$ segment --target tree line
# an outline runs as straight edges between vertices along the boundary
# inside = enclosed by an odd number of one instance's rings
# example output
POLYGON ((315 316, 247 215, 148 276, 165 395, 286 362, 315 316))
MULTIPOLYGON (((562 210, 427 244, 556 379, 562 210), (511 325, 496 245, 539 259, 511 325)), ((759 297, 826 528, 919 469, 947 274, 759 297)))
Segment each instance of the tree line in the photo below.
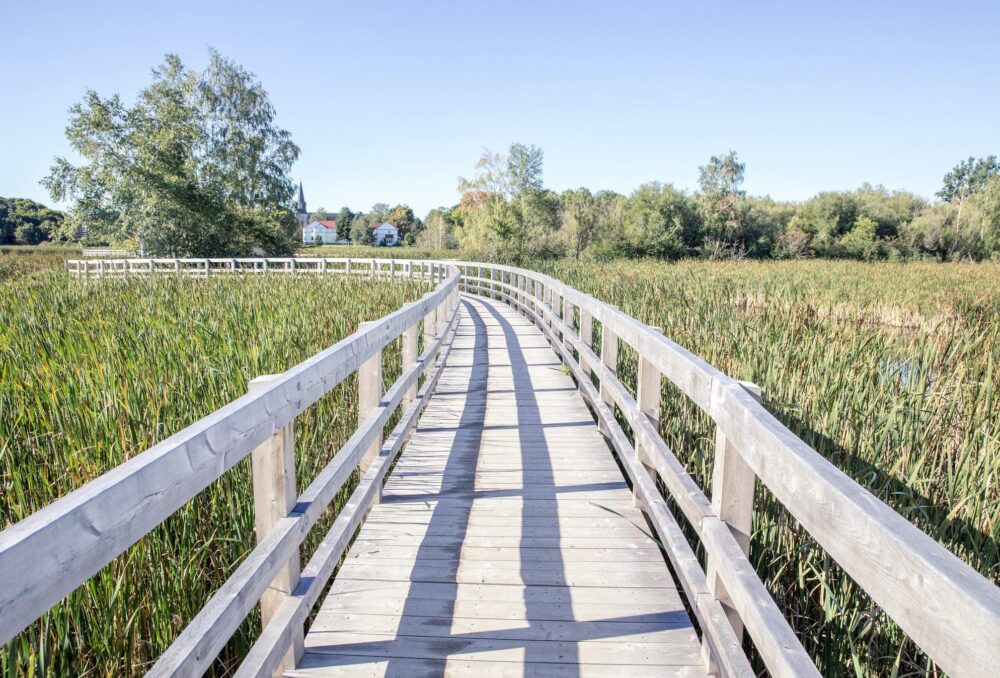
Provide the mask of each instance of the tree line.
POLYGON ((799 258, 815 256, 872 260, 879 259, 1000 260, 1000 164, 995 156, 963 161, 946 174, 935 202, 910 193, 867 184, 853 191, 827 191, 801 203, 748 195, 743 188, 746 166, 733 151, 711 158, 700 168, 698 189, 690 194, 667 183, 647 182, 626 196, 612 191, 568 190, 557 193, 542 186, 543 152, 537 147, 514 143, 505 154, 485 151, 475 166, 473 177, 458 179, 459 204, 430 211, 416 240, 422 247, 461 248, 515 261, 531 257, 588 257, 602 259, 618 257, 799 258))
POLYGON ((0 245, 36 245, 57 238, 62 228, 64 213, 28 199, 0 197, 0 245))
MULTIPOLYGON (((543 150, 515 142, 505 153, 483 152, 470 177, 458 179, 459 203, 432 210, 421 222, 407 205, 378 204, 366 213, 344 208, 336 216, 339 232, 357 244, 372 242, 372 226, 385 220, 397 224, 402 242, 440 249, 461 248, 488 258, 516 261, 537 257, 775 258, 830 257, 877 259, 1000 260, 1000 164, 995 156, 962 161, 946 174, 936 200, 867 184, 855 190, 823 192, 806 201, 792 202, 748 195, 743 186, 747 168, 734 151, 711 157, 701 169, 697 191, 685 192, 668 183, 648 182, 628 194, 582 188, 557 193, 543 186, 543 150)), ((12 208, 1 206, 0 242, 86 239, 131 244, 155 256, 288 255, 302 244, 293 209, 294 188, 288 173, 300 153, 289 132, 276 125, 274 108, 256 76, 210 49, 208 66, 198 72, 170 53, 129 107, 116 94, 106 99, 91 90, 71 111, 66 136, 82 163, 57 158, 43 184, 55 200, 73 204, 64 218, 41 214, 45 207, 16 207, 17 219, 6 218, 12 208)))

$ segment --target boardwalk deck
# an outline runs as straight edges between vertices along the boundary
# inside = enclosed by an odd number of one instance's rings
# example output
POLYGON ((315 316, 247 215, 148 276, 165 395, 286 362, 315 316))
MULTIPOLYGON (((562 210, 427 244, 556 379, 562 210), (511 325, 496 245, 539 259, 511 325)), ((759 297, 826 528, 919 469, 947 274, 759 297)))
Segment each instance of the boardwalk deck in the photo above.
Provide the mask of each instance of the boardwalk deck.
POLYGON ((580 395, 539 330, 506 305, 480 297, 464 297, 459 326, 448 365, 416 431, 385 486, 382 503, 371 510, 305 640, 306 652, 292 676, 315 678, 330 676, 516 675, 535 676, 705 675, 700 644, 660 551, 634 524, 645 524, 620 472, 580 395), (625 518, 601 509, 611 507, 625 518))

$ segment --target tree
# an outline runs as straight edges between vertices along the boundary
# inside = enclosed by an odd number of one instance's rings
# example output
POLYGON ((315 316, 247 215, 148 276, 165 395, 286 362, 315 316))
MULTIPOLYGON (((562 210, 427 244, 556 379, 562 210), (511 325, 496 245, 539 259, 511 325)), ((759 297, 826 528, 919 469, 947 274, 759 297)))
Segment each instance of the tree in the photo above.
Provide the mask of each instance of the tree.
POLYGON ((352 227, 356 215, 347 206, 341 208, 336 217, 338 237, 339 238, 349 239, 351 237, 352 227))
POLYGON ((62 212, 52 209, 28 199, 14 198, 0 198, 0 245, 21 244, 35 245, 52 239, 69 240, 74 239, 75 233, 67 231, 64 226, 64 216, 62 212))
POLYGON ((575 191, 567 190, 560 195, 560 233, 566 243, 568 252, 578 259, 594 238, 598 223, 599 209, 597 201, 587 188, 582 188, 575 191))
POLYGON ((458 242, 455 236, 455 223, 451 209, 440 207, 430 211, 424 221, 424 228, 417 234, 416 244, 422 247, 438 249, 450 249, 457 248, 458 242))
POLYGON ((368 214, 369 215, 359 214, 352 221, 350 229, 350 239, 353 244, 360 245, 374 245, 374 232, 372 226, 382 220, 375 218, 376 215, 368 214))
POLYGON ((319 207, 311 216, 311 221, 324 221, 329 220, 329 216, 324 207, 319 207))
POLYGON ((961 162, 944 176, 942 188, 937 194, 943 201, 960 203, 971 195, 985 189, 991 177, 1000 175, 1000 163, 994 154, 985 158, 976 159, 970 156, 967 160, 961 162))
POLYGON ((507 178, 510 191, 515 197, 541 191, 543 187, 542 175, 543 157, 543 150, 533 145, 529 147, 519 143, 515 143, 510 146, 507 158, 507 178))
POLYGON ((209 65, 200 73, 184 66, 176 55, 168 54, 132 107, 126 107, 117 95, 105 100, 91 90, 71 111, 67 135, 72 147, 85 161, 78 167, 59 157, 43 182, 55 200, 74 200, 69 220, 86 226, 91 234, 117 240, 132 238, 144 240, 150 254, 174 256, 246 255, 251 253, 288 254, 295 250, 297 228, 291 205, 294 192, 288 173, 299 152, 288 132, 274 125, 275 112, 261 84, 243 68, 210 49, 209 65))
POLYGON ((701 191, 699 202, 703 233, 703 253, 715 255, 733 252, 746 253, 748 245, 744 236, 741 203, 746 196, 741 187, 745 177, 745 164, 740 162, 734 150, 720 156, 712 156, 707 164, 699 168, 699 184, 701 191))
POLYGON ((416 220, 412 209, 408 205, 400 204, 388 210, 385 220, 394 224, 399 230, 401 240, 411 233, 416 224, 416 220))
POLYGON ((646 255, 669 259, 679 258, 698 243, 699 232, 697 218, 685 195, 671 185, 651 182, 639 187, 626 201, 624 217, 624 231, 627 253, 633 256, 646 255))

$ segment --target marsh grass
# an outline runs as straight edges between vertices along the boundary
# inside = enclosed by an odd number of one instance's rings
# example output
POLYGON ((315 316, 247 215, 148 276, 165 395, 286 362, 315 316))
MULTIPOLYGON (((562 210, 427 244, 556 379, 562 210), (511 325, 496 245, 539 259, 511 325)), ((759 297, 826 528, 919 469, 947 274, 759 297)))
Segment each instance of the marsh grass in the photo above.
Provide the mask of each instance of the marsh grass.
MULTIPOLYGON (((381 317, 430 288, 426 283, 334 277, 282 277, 77 281, 58 273, 40 273, 0 285, 0 530, 10 525, 245 393, 249 378, 284 371, 356 330, 360 322, 381 317)), ((247 458, 0 650, 2 675, 138 675, 150 666, 255 544, 249 462, 247 458)), ((304 488, 356 428, 356 383, 352 377, 334 389, 295 421, 298 488, 304 488)), ((256 613, 247 620, 221 654, 213 673, 225 674, 247 650, 260 626, 256 613)), ((303 546, 307 558, 352 488, 347 486, 303 546)), ((384 381, 389 385, 399 376, 399 340, 384 351, 384 381)))
MULTIPOLYGON (((987 265, 882 264, 818 261, 810 262, 685 262, 678 264, 623 262, 601 265, 564 262, 538 265, 541 269, 651 325, 733 377, 757 383, 764 388, 766 407, 811 447, 996 584, 1000 579, 1000 450, 997 389, 1000 342, 1000 267, 987 265)), ((750 559, 824 675, 919 675, 937 672, 934 666, 823 551, 759 482, 750 559)), ((714 430, 711 420, 670 384, 663 385, 661 435, 708 494, 714 458, 714 430)), ((636 358, 632 349, 621 348, 620 379, 635 393, 636 358)))

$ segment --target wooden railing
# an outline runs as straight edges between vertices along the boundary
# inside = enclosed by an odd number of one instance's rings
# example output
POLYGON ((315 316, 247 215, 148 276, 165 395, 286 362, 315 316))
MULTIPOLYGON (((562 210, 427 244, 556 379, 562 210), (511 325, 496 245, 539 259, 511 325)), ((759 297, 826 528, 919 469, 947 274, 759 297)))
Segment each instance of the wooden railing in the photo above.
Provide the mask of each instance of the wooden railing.
POLYGON ((65 262, 65 270, 76 277, 91 278, 154 275, 175 275, 180 274, 197 277, 235 274, 240 275, 285 273, 290 274, 363 274, 411 277, 418 276, 440 280, 449 262, 414 260, 401 260, 377 258, 297 258, 220 258, 198 259, 183 258, 169 259, 125 259, 69 260, 65 262))
MULTIPOLYGON (((382 481, 411 431, 435 386, 451 346, 458 309, 458 270, 440 262, 425 262, 417 269, 408 264, 401 269, 440 282, 434 291, 382 318, 364 325, 357 332, 284 373, 253 380, 249 393, 0 533, 0 644, 5 643, 252 452, 257 545, 150 671, 151 675, 201 675, 259 600, 264 630, 240 669, 240 675, 270 675, 302 653, 302 625, 367 511, 378 500, 382 481), (296 494, 292 426, 296 417, 356 371, 359 385, 359 427, 302 494, 296 494), (301 542, 358 467, 362 479, 308 563, 300 571, 298 555, 301 542), (402 335, 402 375, 382 394, 382 348, 402 335), (398 423, 384 442, 383 431, 396 409, 403 409, 398 423), (423 332, 424 350, 417 356, 418 330, 423 332)), ((369 274, 386 271, 382 263, 367 270, 361 261, 348 268, 369 274)), ((85 272, 87 266, 71 261, 70 270, 85 272)))
POLYGON ((741 647, 744 627, 772 676, 819 675, 748 559, 756 478, 760 481, 828 553, 941 669, 953 676, 994 676, 1000 669, 1000 589, 833 466, 779 422, 761 404, 759 388, 737 382, 653 329, 611 306, 543 274, 507 266, 461 262, 463 291, 505 300, 538 325, 575 378, 632 481, 637 504, 643 508, 665 548, 701 626, 707 657, 723 674, 753 676, 741 647), (658 433, 661 381, 667 379, 715 421, 716 439, 711 501, 694 481, 658 433), (632 347, 639 357, 636 398, 617 379, 618 351, 621 342, 632 347), (655 483, 659 479, 707 553, 707 568, 703 569, 655 483), (615 418, 616 405, 633 432, 631 440, 615 418), (594 322, 601 326, 600 355, 594 351, 594 322))
POLYGON ((237 675, 268 675, 293 663, 301 648, 303 623, 369 507, 378 500, 380 485, 435 386, 455 328, 458 290, 509 302, 539 327, 570 370, 630 478, 637 503, 645 511, 676 572, 702 631, 706 662, 723 675, 753 676, 741 643, 745 629, 770 673, 777 676, 817 675, 817 670, 748 560, 755 483, 758 478, 811 535, 943 670, 954 676, 994 676, 1000 656, 1000 590, 825 460, 762 408, 757 387, 735 381, 649 327, 613 307, 545 275, 521 268, 479 263, 350 259, 68 261, 67 270, 82 277, 179 273, 191 275, 286 273, 331 273, 425 277, 439 283, 434 292, 373 323, 282 375, 254 380, 251 392, 0 534, 0 643, 7 641, 252 451, 258 545, 153 667, 153 675, 201 674, 259 600, 265 627, 237 675), (355 371, 359 374, 359 429, 303 493, 296 495, 291 441, 294 418, 355 371), (661 384, 665 378, 712 418, 716 426, 715 470, 709 499, 659 435, 661 384), (300 568, 297 554, 304 537, 358 465, 363 478, 310 561, 300 568), (403 337, 403 374, 385 394, 381 393, 381 349, 399 335, 403 337), (639 357, 636 397, 617 379, 619 346, 631 346, 639 357), (704 569, 657 485, 659 480, 708 555, 704 569), (390 436, 381 442, 382 429, 399 406, 404 413, 390 436), (417 357, 417 325, 422 324, 425 350, 417 357), (632 431, 628 436, 615 416, 616 407, 632 431), (597 324, 601 335, 599 355, 593 342, 597 324))

